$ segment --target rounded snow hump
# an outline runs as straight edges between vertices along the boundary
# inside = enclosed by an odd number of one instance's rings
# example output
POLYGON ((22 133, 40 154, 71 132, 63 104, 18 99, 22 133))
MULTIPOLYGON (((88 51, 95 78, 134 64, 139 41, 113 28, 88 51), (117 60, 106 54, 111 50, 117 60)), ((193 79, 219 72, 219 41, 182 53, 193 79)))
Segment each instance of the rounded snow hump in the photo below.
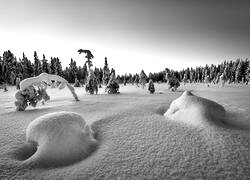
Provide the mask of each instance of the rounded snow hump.
POLYGON ((199 126, 205 123, 225 124, 224 123, 225 117, 225 111, 224 107, 217 103, 208 99, 196 96, 189 91, 185 91, 181 96, 172 102, 169 108, 164 115, 166 117, 171 120, 174 120, 186 123, 191 125, 195 125, 199 126))
POLYGON ((46 167, 67 165, 72 163, 83 159, 90 155, 95 149, 97 143, 93 136, 93 132, 90 126, 86 122, 79 114, 72 112, 66 112, 56 112, 47 114, 39 117, 32 121, 28 126, 26 130, 26 139, 27 153, 29 153, 29 149, 36 149, 36 151, 28 158, 23 162, 26 164, 31 164, 37 166, 41 166, 46 167))

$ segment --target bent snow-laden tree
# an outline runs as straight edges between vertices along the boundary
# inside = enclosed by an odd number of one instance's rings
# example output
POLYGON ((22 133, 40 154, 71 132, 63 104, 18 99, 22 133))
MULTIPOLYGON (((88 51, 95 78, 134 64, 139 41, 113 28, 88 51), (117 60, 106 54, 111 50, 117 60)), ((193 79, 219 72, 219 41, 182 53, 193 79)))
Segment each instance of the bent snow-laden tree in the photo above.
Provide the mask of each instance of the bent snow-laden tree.
POLYGON ((36 107, 37 103, 42 100, 45 101, 49 100, 50 98, 47 93, 46 91, 47 85, 52 85, 52 81, 60 83, 59 88, 60 90, 66 87, 67 86, 71 92, 76 101, 79 101, 77 94, 75 92, 74 87, 73 87, 63 78, 57 75, 54 75, 45 73, 41 73, 39 76, 28 78, 25 79, 20 82, 20 89, 15 95, 15 96, 17 100, 16 102, 15 100, 16 110, 20 111, 24 111, 28 105, 33 105, 31 106, 36 107))
POLYGON ((90 50, 84 50, 80 49, 78 50, 79 54, 84 53, 86 54, 85 58, 87 58, 87 62, 86 60, 85 64, 88 64, 88 69, 89 69, 93 66, 92 63, 91 59, 95 58, 94 57, 90 50))
POLYGON ((86 84, 85 88, 86 92, 89 92, 90 94, 94 94, 94 90, 95 91, 97 95, 98 91, 98 80, 93 71, 91 68, 93 66, 92 63, 91 59, 95 58, 94 57, 90 50, 84 50, 80 49, 78 50, 79 54, 84 53, 86 54, 85 58, 87 58, 87 61, 84 63, 88 65, 88 75, 86 84))

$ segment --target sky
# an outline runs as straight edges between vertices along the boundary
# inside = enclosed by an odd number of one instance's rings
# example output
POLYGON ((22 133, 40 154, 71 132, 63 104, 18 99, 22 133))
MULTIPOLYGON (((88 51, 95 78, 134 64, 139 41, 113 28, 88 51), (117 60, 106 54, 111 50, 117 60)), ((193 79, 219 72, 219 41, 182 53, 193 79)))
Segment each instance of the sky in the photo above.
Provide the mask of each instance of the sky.
POLYGON ((0 57, 4 51, 10 50, 17 58, 21 58, 23 51, 30 60, 34 59, 33 55, 36 50, 41 60, 44 53, 46 58, 55 57, 59 57, 62 62, 63 67, 67 67, 72 57, 80 67, 86 60, 84 55, 77 53, 78 49, 87 49, 91 51, 94 56, 93 65, 97 67, 104 67, 104 58, 107 57, 109 66, 115 69, 117 74, 132 73, 139 73, 143 69, 146 73, 163 71, 166 68, 177 70, 189 67, 203 66, 206 64, 218 64, 226 60, 234 60, 237 58, 250 58, 250 1, 244 0, 0 0, 0 57))

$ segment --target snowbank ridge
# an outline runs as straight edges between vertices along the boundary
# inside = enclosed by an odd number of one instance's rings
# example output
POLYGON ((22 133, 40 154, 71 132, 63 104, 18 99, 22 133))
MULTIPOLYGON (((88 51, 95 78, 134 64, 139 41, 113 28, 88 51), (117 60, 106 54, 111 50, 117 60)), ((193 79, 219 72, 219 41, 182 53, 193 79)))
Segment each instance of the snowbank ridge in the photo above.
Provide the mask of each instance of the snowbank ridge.
POLYGON ((93 132, 90 127, 86 122, 79 114, 72 112, 66 112, 58 112, 47 114, 37 118, 29 124, 26 130, 26 140, 32 147, 37 146, 37 150, 31 157, 24 161, 24 163, 33 164, 40 166, 55 166, 66 165, 76 161, 78 161, 89 155, 95 148, 97 143, 93 136, 93 132))
POLYGON ((191 125, 195 125, 199 126, 204 124, 205 123, 211 123, 213 122, 217 124, 224 124, 225 116, 225 109, 219 104, 213 101, 200 97, 194 95, 189 91, 185 91, 182 95, 171 103, 170 108, 165 112, 164 116, 171 120, 174 120, 183 122, 191 125))

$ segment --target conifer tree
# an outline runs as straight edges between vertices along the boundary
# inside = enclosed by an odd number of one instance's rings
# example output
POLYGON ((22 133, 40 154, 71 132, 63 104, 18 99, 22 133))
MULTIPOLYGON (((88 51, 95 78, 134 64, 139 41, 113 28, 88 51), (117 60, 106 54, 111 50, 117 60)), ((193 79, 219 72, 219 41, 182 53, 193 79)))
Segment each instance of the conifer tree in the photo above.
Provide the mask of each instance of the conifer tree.
POLYGON ((246 84, 249 84, 250 80, 250 63, 248 60, 247 67, 245 74, 246 84))
POLYGON ((69 65, 69 82, 72 83, 74 82, 77 76, 77 68, 76 63, 71 57, 71 61, 69 65))
POLYGON ((17 61, 15 70, 16 76, 16 77, 20 77, 18 78, 23 79, 23 68, 21 63, 21 59, 19 57, 19 61, 17 61))
POLYGON ((78 50, 79 54, 84 53, 86 54, 85 58, 87 58, 87 61, 84 63, 88 65, 88 72, 93 65, 91 59, 95 58, 94 57, 90 50, 84 50, 80 49, 78 50))
POLYGON ((16 60, 13 53, 12 54, 10 50, 7 51, 6 50, 3 54, 2 67, 3 79, 6 83, 10 83, 11 82, 10 79, 11 72, 15 70, 14 63, 16 60))
POLYGON ((86 54, 85 58, 87 58, 87 61, 84 63, 88 65, 88 75, 86 84, 85 88, 86 92, 89 92, 90 94, 94 94, 94 92, 98 93, 98 84, 97 79, 95 75, 93 70, 91 68, 93 65, 91 59, 95 58, 94 57, 90 50, 85 50, 79 49, 78 51, 81 55, 81 53, 85 53, 86 54))
POLYGON ((143 88, 144 88, 147 80, 147 77, 143 69, 140 74, 140 82, 143 88))
POLYGON ((50 73, 48 61, 45 57, 44 53, 43 55, 42 64, 42 72, 46 73, 50 73))
POLYGON ((191 68, 190 73, 190 83, 193 83, 194 81, 195 76, 195 72, 193 68, 191 68))
POLYGON ((148 89, 151 94, 152 94, 156 91, 155 90, 154 84, 152 79, 149 80, 148 89))
POLYGON ((109 79, 110 71, 108 66, 107 57, 105 57, 105 60, 103 70, 103 77, 102 82, 103 80, 104 85, 107 85, 109 81, 109 79))
POLYGON ((87 79, 88 73, 87 65, 85 64, 84 63, 83 70, 83 75, 84 83, 85 83, 87 79))
POLYGON ((110 94, 118 94, 119 92, 119 84, 117 78, 116 80, 115 71, 112 67, 111 73, 109 79, 109 81, 105 90, 106 91, 110 94))
POLYGON ((103 83, 102 78, 103 80, 103 69, 101 68, 99 68, 100 75, 99 78, 99 83, 102 84, 103 83))
POLYGON ((34 69, 33 69, 31 61, 26 57, 24 53, 23 52, 23 56, 21 60, 22 71, 23 79, 25 79, 31 77, 34 72, 34 69))
POLYGON ((135 83, 138 88, 139 86, 140 78, 138 74, 137 73, 134 77, 134 83, 135 83))
POLYGON ((0 86, 3 82, 3 75, 4 77, 3 70, 3 61, 1 55, 0 57, 0 86))
POLYGON ((60 61, 58 57, 56 58, 55 59, 55 63, 56 75, 62 76, 60 75, 62 75, 62 66, 60 61))
POLYGON ((37 54, 36 50, 35 52, 34 50, 34 76, 37 76, 42 73, 42 67, 41 62, 38 57, 37 54))
POLYGON ((244 75, 243 68, 244 70, 244 65, 242 60, 240 60, 237 66, 235 74, 235 82, 237 82, 237 83, 242 81, 243 75, 244 75))

